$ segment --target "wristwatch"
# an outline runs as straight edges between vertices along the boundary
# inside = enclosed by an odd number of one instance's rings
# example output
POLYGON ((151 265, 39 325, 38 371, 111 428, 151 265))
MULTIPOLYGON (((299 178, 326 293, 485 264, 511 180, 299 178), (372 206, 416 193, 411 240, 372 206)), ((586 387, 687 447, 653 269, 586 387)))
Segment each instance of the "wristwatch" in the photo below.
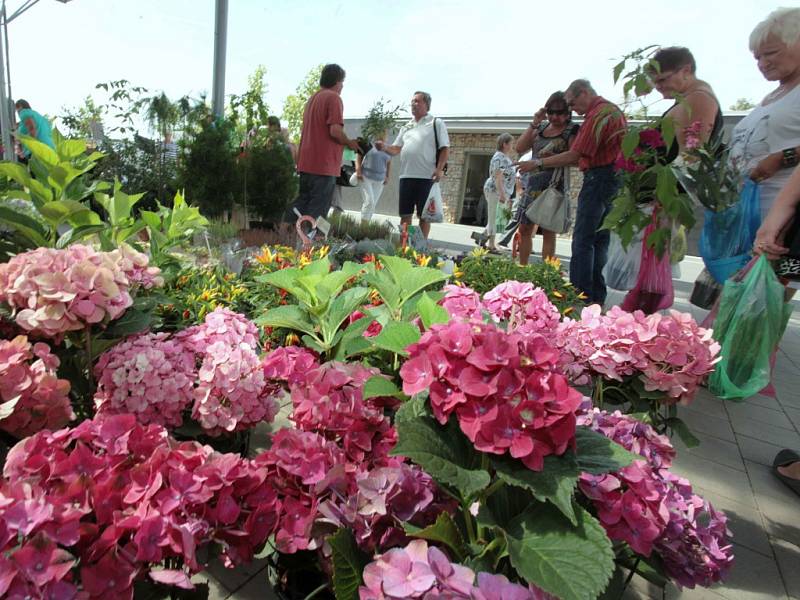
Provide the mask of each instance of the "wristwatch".
POLYGON ((800 163, 800 159, 795 148, 790 148, 782 150, 782 167, 787 168, 794 167, 800 163))

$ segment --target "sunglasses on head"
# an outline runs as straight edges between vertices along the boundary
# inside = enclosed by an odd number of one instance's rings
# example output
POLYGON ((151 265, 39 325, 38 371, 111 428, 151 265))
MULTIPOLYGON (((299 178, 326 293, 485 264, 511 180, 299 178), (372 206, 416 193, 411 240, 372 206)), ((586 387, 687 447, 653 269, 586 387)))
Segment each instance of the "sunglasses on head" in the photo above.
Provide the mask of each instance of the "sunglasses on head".
POLYGON ((556 109, 549 109, 545 111, 547 115, 568 115, 570 111, 566 109, 554 110, 556 109))

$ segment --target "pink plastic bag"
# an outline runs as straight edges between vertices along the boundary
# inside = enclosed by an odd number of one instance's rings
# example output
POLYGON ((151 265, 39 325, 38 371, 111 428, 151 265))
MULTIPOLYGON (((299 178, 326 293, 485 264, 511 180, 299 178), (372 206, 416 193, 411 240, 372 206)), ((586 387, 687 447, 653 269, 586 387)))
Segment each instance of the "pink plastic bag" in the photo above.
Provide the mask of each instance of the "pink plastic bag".
POLYGON ((630 312, 641 310, 648 315, 672 306, 674 299, 674 292, 670 259, 670 253, 667 249, 659 260, 654 250, 645 243, 651 233, 656 229, 657 217, 654 213, 653 221, 645 230, 640 269, 635 286, 625 297, 621 306, 623 310, 630 312))

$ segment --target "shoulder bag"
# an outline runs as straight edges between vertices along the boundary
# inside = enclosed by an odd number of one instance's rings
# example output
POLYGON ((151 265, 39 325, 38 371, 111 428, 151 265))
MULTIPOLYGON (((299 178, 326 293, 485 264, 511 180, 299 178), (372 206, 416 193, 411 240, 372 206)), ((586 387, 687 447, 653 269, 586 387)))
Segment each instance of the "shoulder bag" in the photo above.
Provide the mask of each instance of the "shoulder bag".
POLYGON ((558 189, 558 185, 564 176, 564 168, 559 168, 554 170, 549 186, 536 197, 525 212, 527 219, 545 229, 560 234, 568 232, 570 226, 569 201, 563 192, 558 189))

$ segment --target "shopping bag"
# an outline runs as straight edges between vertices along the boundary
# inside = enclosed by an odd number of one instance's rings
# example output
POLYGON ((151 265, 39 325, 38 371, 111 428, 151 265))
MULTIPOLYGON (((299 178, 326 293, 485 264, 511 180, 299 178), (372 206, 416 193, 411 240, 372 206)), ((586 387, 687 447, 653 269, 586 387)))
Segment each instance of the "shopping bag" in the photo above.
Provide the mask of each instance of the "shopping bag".
POLYGON ((552 175, 550 185, 536 197, 527 209, 525 214, 529 221, 538 225, 542 228, 559 234, 566 233, 571 225, 569 210, 569 199, 563 192, 558 189, 558 183, 564 178, 564 168, 557 169, 552 175))
POLYGON ((765 256, 760 256, 752 268, 741 281, 726 281, 721 296, 718 313, 714 323, 714 336, 721 345, 721 359, 709 379, 709 390, 723 399, 744 399, 757 393, 769 385, 771 372, 770 360, 783 334, 791 314, 791 305, 784 301, 784 287, 779 281, 765 256))
POLYGON ((433 223, 442 223, 444 219, 443 206, 443 201, 440 186, 438 182, 434 182, 429 193, 429 196, 423 208, 421 220, 433 223))
POLYGON ((629 291, 635 286, 640 268, 642 252, 642 241, 644 234, 644 230, 640 230, 631 241, 627 248, 623 247, 620 237, 615 233, 611 231, 608 253, 608 258, 603 273, 607 287, 621 291, 629 291))
POLYGON ((723 283, 732 275, 741 269, 749 261, 754 239, 760 223, 760 194, 758 185, 748 178, 741 193, 739 202, 720 212, 706 210, 704 223, 699 243, 700 253, 707 269, 718 283, 723 283))
POLYGON ((672 270, 669 253, 665 251, 662 257, 658 257, 654 249, 649 247, 646 242, 651 232, 656 229, 657 217, 654 214, 653 221, 645 230, 641 251, 641 263, 635 285, 628 293, 624 299, 621 308, 626 311, 631 312, 641 310, 648 315, 672 306, 674 299, 674 291, 672 277, 672 270))
POLYGON ((685 226, 677 224, 673 221, 670 238, 670 258, 671 264, 676 265, 683 261, 688 251, 688 240, 685 226))
POLYGON ((504 231, 511 218, 512 214, 511 208, 509 207, 507 202, 498 205, 496 212, 495 225, 495 230, 499 232, 504 231))
POLYGON ((706 310, 710 310, 714 305, 723 287, 713 278, 708 269, 704 268, 695 281, 690 298, 691 304, 706 310))

